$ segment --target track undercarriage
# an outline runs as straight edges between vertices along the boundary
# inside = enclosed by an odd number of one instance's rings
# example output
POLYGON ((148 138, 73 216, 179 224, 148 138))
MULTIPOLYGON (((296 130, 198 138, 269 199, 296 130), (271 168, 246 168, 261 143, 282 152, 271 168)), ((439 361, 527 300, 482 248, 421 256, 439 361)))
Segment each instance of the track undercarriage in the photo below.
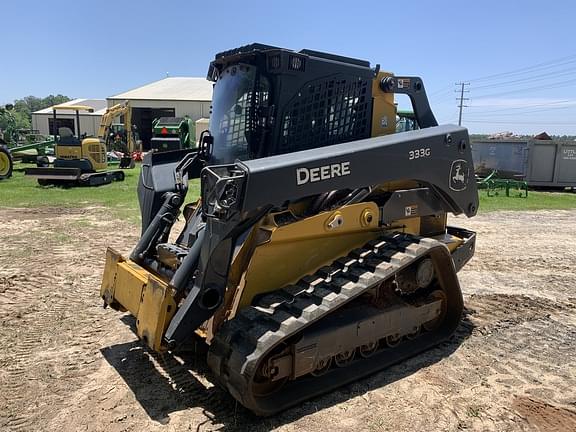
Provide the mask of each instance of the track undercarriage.
POLYGON ((450 254, 446 246, 435 240, 400 234, 380 238, 306 277, 294 285, 262 296, 254 305, 244 309, 234 318, 224 324, 212 342, 207 361, 222 384, 244 405, 258 414, 267 415, 372 373, 436 345, 450 336, 459 324, 463 306, 461 293, 450 254), (417 279, 415 287, 405 279, 417 279))
POLYGON ((114 181, 123 181, 125 177, 124 172, 120 170, 93 172, 84 172, 79 168, 69 168, 36 167, 32 168, 26 168, 25 172, 27 176, 33 177, 37 179, 39 185, 44 186, 52 185, 64 187, 81 186, 98 186, 112 183, 114 181))

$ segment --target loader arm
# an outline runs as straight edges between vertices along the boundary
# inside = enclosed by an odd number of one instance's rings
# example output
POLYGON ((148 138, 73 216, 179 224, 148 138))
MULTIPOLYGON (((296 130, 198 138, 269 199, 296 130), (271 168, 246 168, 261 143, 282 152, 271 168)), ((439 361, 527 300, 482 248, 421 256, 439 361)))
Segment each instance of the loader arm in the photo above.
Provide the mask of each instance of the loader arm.
MULTIPOLYGON (((474 216, 478 207, 478 197, 473 174, 473 164, 467 130, 457 126, 447 125, 357 141, 353 146, 342 144, 228 165, 207 167, 202 172, 202 206, 207 219, 205 230, 210 233, 210 241, 203 242, 194 286, 172 319, 166 333, 166 339, 172 343, 181 342, 205 321, 211 317, 221 304, 224 297, 232 253, 237 237, 269 209, 285 202, 334 190, 366 187, 400 179, 417 181, 427 188, 431 195, 425 198, 406 190, 410 197, 408 203, 394 195, 388 204, 387 213, 392 209, 401 212, 410 207, 415 216, 427 216, 419 211, 426 209, 429 202, 436 202, 440 207, 431 210, 474 216), (385 169, 381 161, 386 161, 385 169)), ((192 275, 179 275, 180 267, 174 276, 187 279, 192 275)), ((380 218, 387 217, 382 210, 380 218)))

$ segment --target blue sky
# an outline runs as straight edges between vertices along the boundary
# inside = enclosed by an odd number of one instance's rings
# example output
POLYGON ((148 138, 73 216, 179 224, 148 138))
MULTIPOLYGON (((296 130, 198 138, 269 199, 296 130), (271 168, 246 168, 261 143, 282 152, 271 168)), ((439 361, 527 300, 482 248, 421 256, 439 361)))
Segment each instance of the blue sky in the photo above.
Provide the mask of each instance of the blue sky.
POLYGON ((509 130, 518 133, 536 133, 544 130, 557 134, 576 134, 576 35, 574 28, 576 1, 417 1, 409 2, 363 1, 233 1, 205 2, 183 1, 52 1, 5 2, 2 7, 3 40, 0 73, 0 104, 29 95, 42 96, 59 93, 74 97, 103 98, 167 76, 205 76, 209 62, 216 52, 255 41, 292 49, 310 48, 365 59, 399 75, 419 75, 423 77, 434 110, 440 122, 457 122, 455 82, 470 81, 468 108, 464 108, 463 123, 472 132, 492 132, 509 130))

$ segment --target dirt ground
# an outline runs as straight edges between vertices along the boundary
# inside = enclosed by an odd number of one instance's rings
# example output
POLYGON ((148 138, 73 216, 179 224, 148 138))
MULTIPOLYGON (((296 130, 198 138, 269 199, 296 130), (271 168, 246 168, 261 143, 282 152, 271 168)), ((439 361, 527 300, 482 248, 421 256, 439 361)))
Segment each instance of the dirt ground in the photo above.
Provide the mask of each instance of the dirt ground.
POLYGON ((130 328, 134 321, 103 308, 97 293, 107 244, 126 254, 136 242, 138 229, 113 218, 102 209, 53 209, 0 209, 0 431, 205 431, 209 430, 290 431, 456 431, 576 431, 576 236, 576 211, 549 211, 487 214, 468 220, 459 217, 453 223, 478 231, 477 255, 459 275, 466 302, 466 315, 453 340, 426 353, 359 382, 303 404, 274 417, 260 420, 232 401, 226 393, 211 384, 204 364, 192 357, 154 356, 141 347, 130 328))

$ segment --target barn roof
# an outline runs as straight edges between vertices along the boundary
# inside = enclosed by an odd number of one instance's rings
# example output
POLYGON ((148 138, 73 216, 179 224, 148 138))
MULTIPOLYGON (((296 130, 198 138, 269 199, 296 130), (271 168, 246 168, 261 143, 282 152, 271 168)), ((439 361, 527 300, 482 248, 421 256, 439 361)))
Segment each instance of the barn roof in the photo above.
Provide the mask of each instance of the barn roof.
MULTIPOLYGON (((105 99, 91 99, 79 98, 58 105, 82 105, 89 106, 94 108, 94 112, 90 113, 85 111, 80 111, 80 115, 102 115, 106 111, 107 103, 105 99)), ((33 112, 33 114, 52 114, 53 112, 52 106, 47 108, 46 108, 33 112)), ((75 115, 73 111, 59 110, 58 109, 57 114, 64 114, 75 115)))
POLYGON ((204 78, 192 77, 168 77, 161 80, 150 83, 110 97, 107 99, 130 100, 170 100, 193 101, 212 101, 212 83, 204 78))

